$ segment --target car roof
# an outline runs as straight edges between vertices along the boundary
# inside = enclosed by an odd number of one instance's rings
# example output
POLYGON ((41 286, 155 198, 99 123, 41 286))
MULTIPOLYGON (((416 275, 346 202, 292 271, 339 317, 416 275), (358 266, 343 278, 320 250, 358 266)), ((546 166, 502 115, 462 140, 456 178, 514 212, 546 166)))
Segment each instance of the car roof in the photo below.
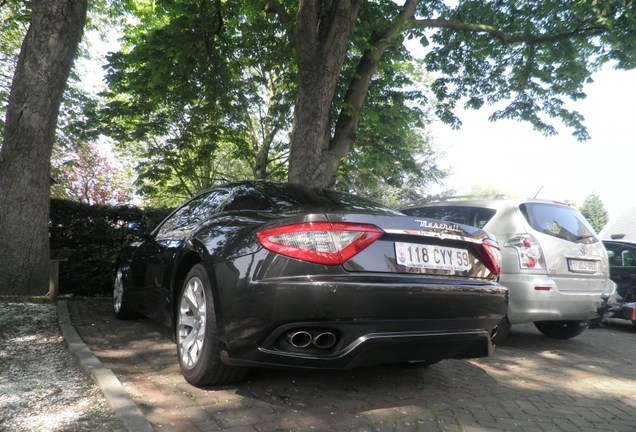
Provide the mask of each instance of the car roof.
POLYGON ((553 200, 530 198, 510 198, 500 195, 489 196, 468 197, 467 196, 449 197, 434 201, 415 203, 410 204, 400 209, 406 209, 422 207, 442 207, 446 206, 467 207, 478 207, 498 209, 505 207, 517 206, 526 203, 538 203, 560 205, 570 207, 565 203, 553 200))

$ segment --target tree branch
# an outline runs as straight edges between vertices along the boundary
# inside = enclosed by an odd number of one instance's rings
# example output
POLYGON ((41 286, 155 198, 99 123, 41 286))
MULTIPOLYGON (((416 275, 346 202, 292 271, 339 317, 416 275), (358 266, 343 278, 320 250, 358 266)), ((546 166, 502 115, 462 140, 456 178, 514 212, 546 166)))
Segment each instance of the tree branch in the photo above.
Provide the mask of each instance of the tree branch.
POLYGON ((264 9, 265 13, 272 13, 276 15, 283 26, 286 30, 287 36, 292 46, 296 46, 294 34, 290 27, 292 20, 290 16, 284 6, 277 0, 267 0, 264 9))
POLYGON ((374 33, 370 38, 369 43, 370 47, 365 51, 358 65, 353 79, 345 95, 345 108, 339 114, 330 148, 336 159, 342 159, 354 145, 355 139, 355 133, 358 123, 359 112, 365 101, 371 80, 377 71, 378 65, 382 56, 385 52, 403 32, 406 27, 412 22, 419 0, 407 0, 401 9, 400 15, 389 25, 383 31, 374 33))
POLYGON ((524 43, 529 45, 547 43, 552 43, 574 38, 594 36, 602 34, 606 29, 600 28, 587 28, 559 34, 546 36, 514 36, 489 25, 479 24, 471 24, 453 20, 437 19, 417 19, 413 18, 409 21, 416 27, 427 28, 446 28, 463 32, 468 32, 487 33, 496 38, 506 43, 524 43))

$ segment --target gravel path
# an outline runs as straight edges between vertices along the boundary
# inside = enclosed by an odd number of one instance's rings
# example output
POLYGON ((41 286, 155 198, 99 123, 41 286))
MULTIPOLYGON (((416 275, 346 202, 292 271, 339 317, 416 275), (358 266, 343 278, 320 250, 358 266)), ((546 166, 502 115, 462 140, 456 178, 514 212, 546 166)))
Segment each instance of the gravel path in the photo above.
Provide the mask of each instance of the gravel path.
POLYGON ((0 432, 12 432, 35 431, 39 432, 124 431, 124 427, 107 403, 101 392, 81 369, 73 356, 68 350, 59 330, 55 305, 32 303, 0 303, 0 432))

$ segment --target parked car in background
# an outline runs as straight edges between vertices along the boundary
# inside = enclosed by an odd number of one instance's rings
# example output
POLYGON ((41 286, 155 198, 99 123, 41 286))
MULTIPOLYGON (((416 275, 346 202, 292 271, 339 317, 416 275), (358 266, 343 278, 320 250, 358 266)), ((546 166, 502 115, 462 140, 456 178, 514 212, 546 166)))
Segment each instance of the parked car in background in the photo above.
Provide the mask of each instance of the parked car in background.
POLYGON ((493 233, 501 246, 502 256, 502 273, 499 282, 511 290, 507 315, 500 324, 494 342, 501 342, 509 332, 511 325, 532 321, 540 332, 550 338, 567 339, 579 335, 586 327, 587 322, 595 318, 602 295, 611 296, 615 293, 615 285, 609 278, 609 266, 605 249, 593 230, 578 210, 565 204, 546 200, 530 199, 507 199, 501 195, 483 199, 457 198, 444 201, 413 205, 400 210, 405 214, 422 218, 431 218, 474 226, 493 233))
POLYGON ((622 240, 602 240, 608 254, 610 269, 610 278, 617 284, 617 292, 616 301, 618 305, 613 307, 608 316, 612 318, 617 318, 631 320, 634 325, 636 325, 636 243, 622 240))
POLYGON ((253 181, 226 185, 204 192, 179 207, 149 234, 143 222, 130 223, 129 231, 142 239, 124 248, 119 256, 113 294, 114 315, 122 320, 141 314, 165 322, 174 332, 181 371, 187 382, 199 386, 225 384, 243 379, 250 366, 345 370, 359 366, 401 362, 434 363, 442 359, 486 357, 493 352, 491 336, 507 310, 508 290, 497 283, 501 253, 493 235, 471 226, 410 217, 357 196, 290 184, 253 181))

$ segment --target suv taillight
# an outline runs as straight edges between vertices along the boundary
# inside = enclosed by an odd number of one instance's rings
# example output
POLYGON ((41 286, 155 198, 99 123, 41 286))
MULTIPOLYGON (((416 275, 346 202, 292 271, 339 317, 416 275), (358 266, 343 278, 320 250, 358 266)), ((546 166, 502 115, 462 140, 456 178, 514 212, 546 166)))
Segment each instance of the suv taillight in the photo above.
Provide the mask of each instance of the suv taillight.
POLYGON ((503 246, 516 248, 518 254, 520 266, 523 269, 545 269, 545 259, 541 248, 537 240, 532 235, 526 234, 519 234, 510 238, 503 246))
POLYGON ((337 223, 321 222, 304 223, 282 226, 263 230, 257 233, 258 240, 264 248, 276 253, 299 260, 317 264, 332 265, 341 265, 370 245, 385 233, 381 229, 373 225, 337 223))

